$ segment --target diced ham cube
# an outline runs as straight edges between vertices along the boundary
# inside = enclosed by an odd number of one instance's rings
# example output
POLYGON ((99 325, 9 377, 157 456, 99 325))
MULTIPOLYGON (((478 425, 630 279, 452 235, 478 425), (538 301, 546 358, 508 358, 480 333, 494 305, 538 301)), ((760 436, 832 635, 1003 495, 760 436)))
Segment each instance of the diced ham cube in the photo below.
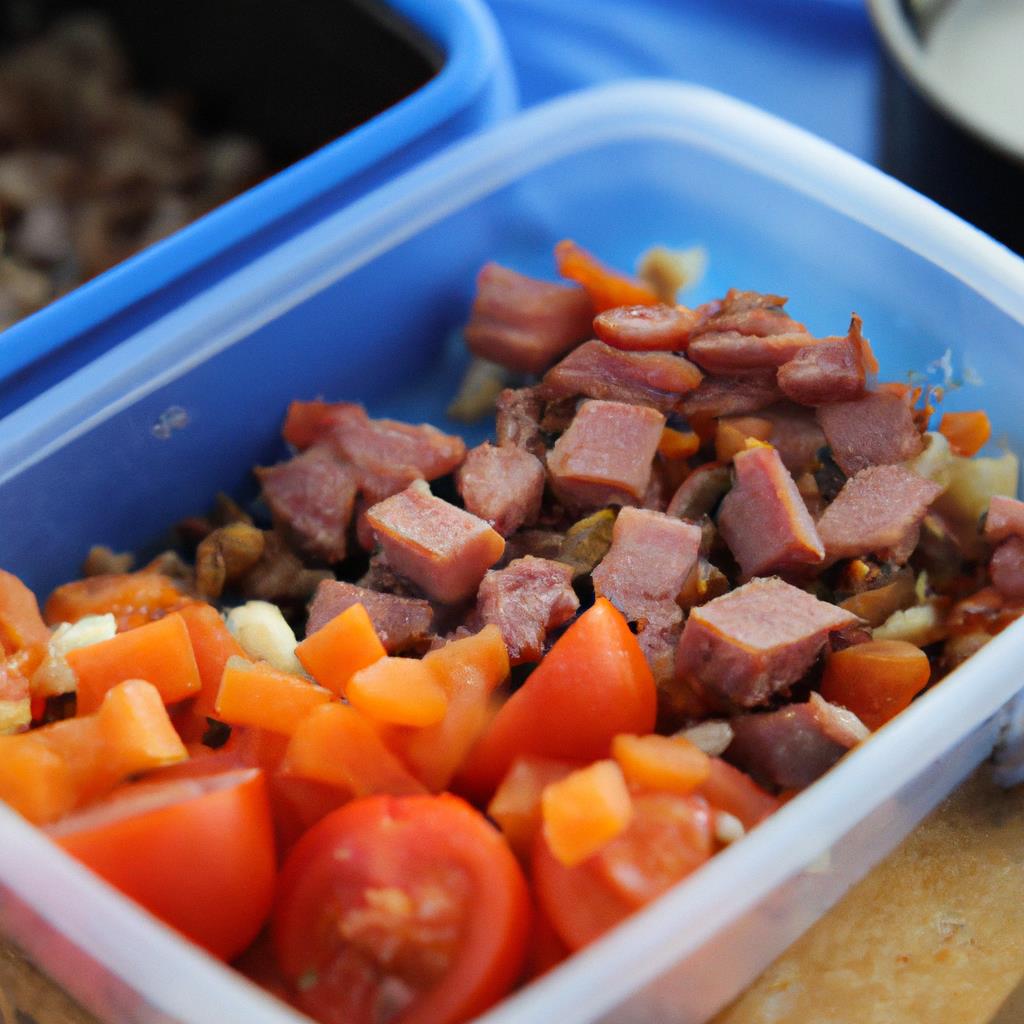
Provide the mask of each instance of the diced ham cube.
POLYGON ((477 276, 477 291, 469 322, 465 329, 466 344, 474 354, 519 372, 538 374, 577 343, 591 334, 594 311, 586 292, 578 286, 551 283, 530 278, 492 262, 483 267, 477 276))
POLYGON ((779 367, 789 362, 802 350, 819 344, 816 338, 805 332, 774 334, 763 336, 744 334, 734 331, 704 333, 693 339, 688 349, 690 358, 709 373, 720 374, 741 373, 754 370, 762 370, 779 367))
POLYGON ((730 720, 734 735, 724 757, 746 771, 763 786, 786 789, 802 789, 818 779, 846 753, 869 735, 869 731, 852 712, 827 702, 815 692, 807 703, 793 704, 772 712, 740 715, 730 720))
POLYGON ((414 484, 405 490, 375 505, 367 511, 366 517, 388 562, 396 572, 410 579, 430 597, 440 602, 455 603, 474 595, 485 572, 499 560, 504 550, 504 540, 485 521, 431 494, 425 485, 414 484))
POLYGON ((308 555, 326 562, 340 562, 346 555, 348 530, 352 518, 357 486, 355 475, 350 467, 337 460, 329 450, 321 446, 314 446, 292 459, 268 468, 257 468, 255 472, 261 484, 263 496, 274 518, 300 549, 308 555))
POLYGON ((596 596, 606 597, 631 621, 641 621, 665 614, 682 622, 682 612, 676 601, 697 564, 702 536, 701 527, 661 513, 637 508, 623 508, 614 522, 611 548, 591 574, 596 596))
POLYGON ((1024 538, 1012 536, 997 547, 991 558, 989 569, 993 585, 1003 596, 1012 600, 1024 599, 1024 538))
POLYGON ((734 458, 736 482, 722 502, 717 522, 720 533, 735 557, 745 579, 774 572, 783 572, 803 566, 820 564, 824 560, 825 549, 793 480, 774 447, 760 446, 738 453, 734 458))
POLYGON ((995 494, 991 499, 985 521, 984 536, 990 543, 997 543, 1012 537, 1024 537, 1024 503, 1016 499, 995 494))
POLYGON ((306 630, 306 636, 313 634, 328 622, 356 603, 360 603, 364 606, 379 637, 388 654, 394 655, 410 649, 420 649, 430 642, 433 613, 429 601, 370 590, 350 583, 325 579, 318 587, 310 607, 306 630))
POLYGON ((504 389, 498 397, 496 412, 496 434, 499 447, 516 446, 542 458, 546 448, 542 434, 540 423, 544 413, 544 401, 537 388, 504 389))
POLYGON ((930 506, 943 491, 940 485, 898 465, 883 465, 864 469, 846 482, 840 492, 818 520, 817 527, 829 561, 873 554, 896 564, 905 563, 916 546, 920 525, 930 506))
POLYGON ((707 314, 693 333, 693 338, 702 333, 716 333, 732 331, 747 335, 764 336, 805 332, 806 328, 786 314, 784 308, 787 298, 780 296, 736 289, 730 289, 722 300, 704 307, 707 314))
POLYGON ((862 338, 860 318, 854 315, 848 335, 844 338, 828 338, 816 345, 807 347, 794 354, 793 358, 779 369, 777 380, 780 388, 792 401, 814 406, 832 402, 857 400, 865 395, 867 380, 864 358, 866 344, 862 338))
POLYGON ((666 352, 625 352, 593 339, 581 345, 548 371, 543 380, 543 391, 554 398, 582 395, 590 398, 649 405, 666 413, 676 407, 681 396, 695 389, 703 378, 701 372, 683 357, 666 352))
POLYGON ((685 350, 691 331, 700 320, 700 313, 682 306, 662 304, 653 306, 638 305, 612 308, 597 315, 593 322, 594 332, 600 340, 618 349, 630 351, 678 351, 685 350))
POLYGON ((704 695, 727 706, 752 707, 764 704, 802 678, 825 645, 829 632, 857 623, 857 617, 776 578, 754 580, 691 611, 679 643, 676 666, 678 679, 696 684, 704 695))
POLYGON ((591 400, 582 405, 570 425, 547 456, 547 466, 553 490, 561 502, 571 509, 582 511, 612 504, 636 504, 643 500, 650 482, 653 461, 665 424, 665 417, 652 408, 615 402, 591 400))
POLYGON ((696 389, 682 399, 680 409, 684 414, 691 417, 699 415, 713 417, 744 414, 758 411, 776 403, 783 397, 776 382, 776 370, 754 372, 739 376, 707 376, 696 389))
POLYGON ((923 449, 922 437, 914 422, 910 408, 901 397, 887 392, 874 392, 858 400, 826 404, 817 408, 817 416, 835 461, 848 477, 869 466, 901 463, 918 456, 923 449))
POLYGON ((480 625, 495 624, 501 631, 512 665, 539 661, 543 654, 548 632, 567 622, 576 612, 580 604, 571 584, 572 570, 568 565, 546 559, 527 556, 510 562, 504 569, 488 571, 481 583, 477 595, 476 617, 480 625))
POLYGON ((485 443, 468 452, 466 459, 457 472, 456 482, 467 511, 489 522, 500 535, 507 537, 525 524, 534 522, 540 510, 545 480, 544 466, 536 457, 524 449, 513 446, 496 447, 485 443))

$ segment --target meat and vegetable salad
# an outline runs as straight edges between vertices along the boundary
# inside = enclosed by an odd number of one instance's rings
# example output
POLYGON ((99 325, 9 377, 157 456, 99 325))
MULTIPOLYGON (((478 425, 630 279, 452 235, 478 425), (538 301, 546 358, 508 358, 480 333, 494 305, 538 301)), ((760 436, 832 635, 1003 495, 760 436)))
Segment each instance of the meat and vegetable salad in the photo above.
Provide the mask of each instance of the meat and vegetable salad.
POLYGON ((784 297, 737 290, 692 309, 677 303, 671 261, 650 259, 641 279, 610 270, 570 241, 554 254, 565 284, 536 280, 493 263, 482 268, 465 338, 476 361, 467 378, 488 389, 500 376, 519 384, 497 393, 494 440, 474 447, 434 427, 373 418, 354 402, 293 401, 283 420, 289 457, 255 469, 261 499, 247 508, 222 495, 211 512, 177 524, 178 548, 135 570, 130 557, 95 547, 80 578, 57 588, 42 604, 15 576, 0 575, 0 798, 81 860, 183 934, 326 1024, 465 1021, 597 938, 753 829, 1024 611, 1024 518, 1014 455, 978 456, 991 430, 984 411, 937 414, 940 389, 883 381, 856 314, 844 335, 816 338, 787 311, 784 297))

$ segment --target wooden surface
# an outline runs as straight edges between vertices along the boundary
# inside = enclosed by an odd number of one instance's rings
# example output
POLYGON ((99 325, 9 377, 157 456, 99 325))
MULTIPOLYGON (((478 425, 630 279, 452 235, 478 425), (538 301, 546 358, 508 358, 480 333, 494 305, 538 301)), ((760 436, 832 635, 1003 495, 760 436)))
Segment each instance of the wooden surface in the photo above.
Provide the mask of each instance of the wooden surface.
MULTIPOLYGON (((714 1024, 1020 1024, 1024 1021, 1024 960, 1024 786, 1006 794, 992 785, 985 767, 930 816, 910 837, 769 969, 744 995, 716 1018, 714 1024)), ((0 944, 0 1024, 97 1024, 12 950, 0 944)))

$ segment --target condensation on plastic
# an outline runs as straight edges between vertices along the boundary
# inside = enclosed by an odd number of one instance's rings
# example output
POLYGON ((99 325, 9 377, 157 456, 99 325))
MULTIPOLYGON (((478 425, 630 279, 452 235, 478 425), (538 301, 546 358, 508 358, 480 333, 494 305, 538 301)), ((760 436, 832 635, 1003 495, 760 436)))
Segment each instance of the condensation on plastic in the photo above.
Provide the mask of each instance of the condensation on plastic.
POLYGON ((78 368, 248 262, 455 141, 512 114, 517 104, 516 89, 505 47, 484 0, 383 0, 384 14, 395 13, 439 51, 441 67, 435 76, 406 98, 317 151, 78 288, 0 334, 0 415, 7 413, 74 368, 78 368))
MULTIPOLYGON (((375 412, 440 423, 465 358, 450 338, 470 307, 474 271, 488 257, 550 276, 552 243, 568 235, 624 267, 650 243, 707 246, 710 270, 695 303, 734 285, 794 295, 793 311, 818 334, 842 331, 852 310, 860 311, 890 379, 912 366, 986 382, 950 393, 949 408, 985 407, 1010 446, 1024 451, 1019 356, 1024 336, 1024 263, 939 207, 818 139, 736 101, 699 88, 646 82, 592 90, 547 105, 449 150, 232 275, 0 421, 0 562, 42 591, 72 574, 90 542, 133 548, 154 540, 167 523, 203 507, 219 488, 243 488, 250 465, 280 457, 279 425, 292 397, 359 398, 375 412)), ((992 751, 1004 708, 1024 686, 1020 671, 1024 625, 1013 626, 760 827, 614 932, 490 1012, 486 1024, 621 1022, 698 1024, 729 1000, 911 829, 915 823, 992 751)), ((283 1024, 295 1015, 145 918, 10 813, 0 808, 0 926, 88 1006, 110 1021, 283 1024)))

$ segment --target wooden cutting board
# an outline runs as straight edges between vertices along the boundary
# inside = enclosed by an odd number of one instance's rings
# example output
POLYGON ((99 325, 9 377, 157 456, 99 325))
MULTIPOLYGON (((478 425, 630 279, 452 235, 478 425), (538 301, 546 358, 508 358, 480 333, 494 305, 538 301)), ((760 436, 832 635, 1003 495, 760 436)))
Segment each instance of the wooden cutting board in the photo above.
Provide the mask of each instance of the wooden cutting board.
MULTIPOLYGON (((913 834, 773 965, 733 1005, 720 1014, 712 1024, 1012 1024, 1024 1022, 1024 950, 1024 786, 1006 793, 993 785, 984 767, 923 822, 913 834)), ((0 1024, 99 1024, 12 949, 0 942, 0 1024)))

